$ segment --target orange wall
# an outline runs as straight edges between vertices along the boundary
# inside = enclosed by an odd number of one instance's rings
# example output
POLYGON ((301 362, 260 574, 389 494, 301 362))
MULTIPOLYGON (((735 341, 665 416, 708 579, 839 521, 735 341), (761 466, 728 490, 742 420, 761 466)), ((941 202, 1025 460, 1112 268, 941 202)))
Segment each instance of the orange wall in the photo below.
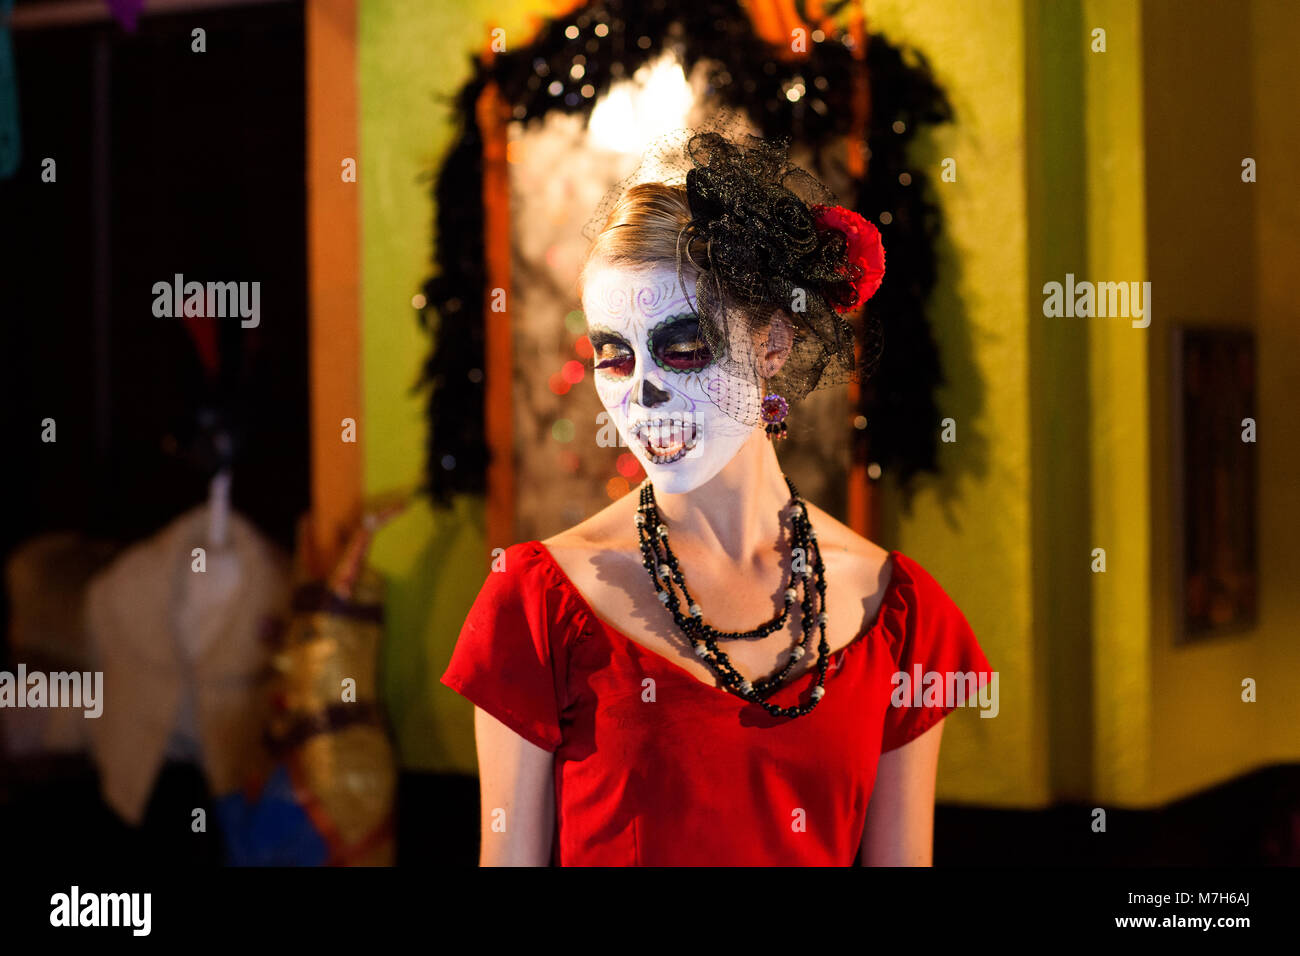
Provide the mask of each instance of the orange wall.
POLYGON ((359 436, 365 435, 361 403, 360 263, 361 252, 359 182, 342 181, 342 159, 357 158, 359 137, 356 61, 357 26, 355 0, 314 0, 306 5, 307 89, 307 149, 310 390, 311 394, 313 538, 323 560, 328 561, 348 523, 357 518, 362 492, 361 443, 342 442, 342 419, 355 419, 359 436))

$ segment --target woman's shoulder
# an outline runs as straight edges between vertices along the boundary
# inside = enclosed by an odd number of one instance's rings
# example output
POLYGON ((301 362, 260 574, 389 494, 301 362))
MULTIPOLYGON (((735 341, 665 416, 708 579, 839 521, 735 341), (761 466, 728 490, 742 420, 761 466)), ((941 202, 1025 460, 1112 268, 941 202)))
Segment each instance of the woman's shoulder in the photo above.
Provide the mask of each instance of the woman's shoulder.
POLYGON ((893 551, 891 588, 900 634, 921 635, 920 640, 962 644, 970 638, 970 625, 959 605, 934 575, 919 561, 899 551, 893 551))
POLYGON ((960 608, 936 578, 922 563, 900 551, 883 548, 810 503, 810 513, 819 546, 830 573, 838 569, 840 577, 862 582, 877 588, 878 599, 895 619, 895 625, 900 630, 920 625, 927 626, 954 619, 965 621, 960 608))
POLYGON ((560 618, 569 616, 582 604, 572 592, 567 575, 541 540, 526 540, 493 550, 488 571, 471 609, 467 624, 492 627, 527 625, 528 629, 543 632, 554 626, 560 618))
POLYGON ((476 605, 519 609, 534 593, 543 592, 550 586, 547 554, 537 541, 519 541, 508 546, 495 548, 489 553, 487 570, 478 593, 476 605))
POLYGON ((576 563, 594 555, 607 554, 636 549, 634 516, 636 508, 634 495, 627 493, 580 523, 539 541, 554 559, 562 565, 576 563))
POLYGON ((896 574, 900 577, 915 596, 918 604, 933 611, 951 612, 955 611, 960 612, 955 602, 933 574, 919 560, 896 550, 893 554, 896 574))
POLYGON ((809 501, 809 515, 817 540, 817 545, 825 561, 838 563, 843 570, 857 577, 873 581, 886 579, 889 575, 891 552, 850 528, 814 504, 809 501))

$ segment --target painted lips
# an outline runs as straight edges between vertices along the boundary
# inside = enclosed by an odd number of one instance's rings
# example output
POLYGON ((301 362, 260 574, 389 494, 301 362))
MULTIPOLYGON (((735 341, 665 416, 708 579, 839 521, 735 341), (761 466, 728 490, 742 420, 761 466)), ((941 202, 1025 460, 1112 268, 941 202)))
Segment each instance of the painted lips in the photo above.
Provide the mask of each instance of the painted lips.
POLYGON ((632 429, 632 438, 641 445, 650 461, 655 464, 667 464, 681 459, 697 445, 699 431, 696 423, 672 418, 639 421, 632 429))

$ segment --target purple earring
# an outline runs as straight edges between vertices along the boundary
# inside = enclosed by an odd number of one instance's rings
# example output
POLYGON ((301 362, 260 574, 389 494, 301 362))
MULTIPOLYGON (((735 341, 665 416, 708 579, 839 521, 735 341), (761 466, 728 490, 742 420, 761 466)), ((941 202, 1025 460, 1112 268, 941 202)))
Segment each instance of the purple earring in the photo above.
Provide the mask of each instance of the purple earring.
POLYGON ((787 426, 784 421, 789 411, 788 403, 780 394, 770 393, 763 399, 761 407, 762 420, 767 423, 765 429, 769 437, 774 440, 788 438, 787 426))

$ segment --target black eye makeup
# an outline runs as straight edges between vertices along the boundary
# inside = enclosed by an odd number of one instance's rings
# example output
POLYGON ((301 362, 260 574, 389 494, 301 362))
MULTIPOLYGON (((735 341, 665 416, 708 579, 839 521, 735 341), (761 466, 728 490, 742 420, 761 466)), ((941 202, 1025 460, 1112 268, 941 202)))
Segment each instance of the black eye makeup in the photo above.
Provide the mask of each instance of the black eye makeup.
POLYGON ((635 365, 635 356, 632 348, 628 342, 616 333, 607 329, 593 328, 588 336, 593 348, 593 362, 594 368, 612 377, 623 378, 631 375, 635 365))
POLYGON ((692 312, 669 319, 654 327, 649 334, 650 351, 657 364, 665 370, 682 373, 702 370, 711 363, 712 357, 709 347, 700 329, 698 317, 692 312))

